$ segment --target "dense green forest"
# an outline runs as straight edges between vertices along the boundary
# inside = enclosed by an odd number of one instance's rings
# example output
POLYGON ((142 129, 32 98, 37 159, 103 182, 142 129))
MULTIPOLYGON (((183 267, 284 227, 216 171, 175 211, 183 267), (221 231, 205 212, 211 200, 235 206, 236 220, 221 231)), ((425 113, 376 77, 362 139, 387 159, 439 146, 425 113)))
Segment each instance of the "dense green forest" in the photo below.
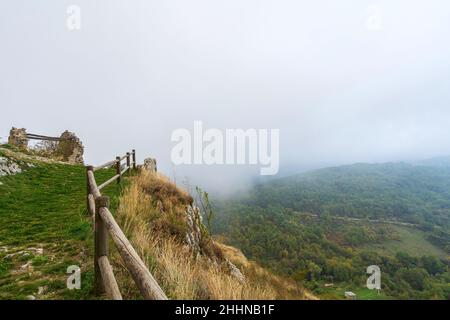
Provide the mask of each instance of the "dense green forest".
POLYGON ((325 298, 342 298, 341 292, 325 287, 325 283, 332 283, 336 286, 356 291, 365 287, 367 277, 366 268, 370 265, 378 265, 382 271, 382 283, 381 298, 450 299, 450 278, 448 257, 450 250, 450 167, 416 166, 404 163, 393 164, 362 164, 324 169, 259 184, 247 193, 226 200, 214 201, 216 212, 213 225, 215 233, 225 235, 230 243, 242 249, 245 254, 277 272, 288 275, 325 298))
POLYGON ((270 205, 280 205, 288 208, 320 214, 326 214, 377 219, 384 218, 391 218, 418 224, 443 225, 450 226, 450 168, 415 166, 404 163, 393 163, 391 164, 361 164, 323 169, 273 181, 269 183, 259 185, 252 190, 244 203, 266 207, 270 205))

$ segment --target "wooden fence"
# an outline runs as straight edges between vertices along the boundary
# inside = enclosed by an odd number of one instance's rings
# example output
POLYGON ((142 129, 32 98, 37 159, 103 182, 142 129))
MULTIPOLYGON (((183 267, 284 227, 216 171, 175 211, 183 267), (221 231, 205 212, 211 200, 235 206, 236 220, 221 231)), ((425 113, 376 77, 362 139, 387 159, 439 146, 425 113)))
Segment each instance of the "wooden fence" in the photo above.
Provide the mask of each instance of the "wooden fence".
POLYGON ((65 140, 64 139, 56 137, 51 137, 42 135, 32 134, 27 133, 26 136, 27 139, 37 140, 41 140, 52 141, 59 142, 63 140, 65 140))
POLYGON ((126 173, 131 174, 131 170, 136 170, 136 154, 134 149, 132 152, 123 156, 119 156, 114 160, 97 167, 87 166, 87 204, 89 212, 92 216, 94 221, 95 247, 94 261, 95 271, 95 285, 98 292, 107 294, 110 299, 118 300, 122 300, 122 296, 113 273, 108 257, 109 253, 109 237, 110 235, 126 267, 144 298, 150 300, 167 300, 166 296, 142 260, 132 246, 115 220, 109 209, 109 197, 101 195, 101 190, 108 185, 114 182, 120 183, 122 176, 126 173), (110 167, 115 167, 116 174, 110 179, 98 186, 95 179, 95 171, 110 167), (122 161, 127 160, 123 168, 122 161))

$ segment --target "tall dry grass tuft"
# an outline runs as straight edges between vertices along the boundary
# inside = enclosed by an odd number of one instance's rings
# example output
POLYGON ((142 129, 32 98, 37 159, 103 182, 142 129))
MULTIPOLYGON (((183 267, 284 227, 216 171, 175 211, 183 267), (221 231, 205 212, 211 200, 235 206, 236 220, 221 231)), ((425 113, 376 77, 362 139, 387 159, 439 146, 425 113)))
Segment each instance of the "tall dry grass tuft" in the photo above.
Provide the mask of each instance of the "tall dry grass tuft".
MULTIPOLYGON (((150 270, 168 297, 172 299, 275 299, 304 298, 303 292, 292 288, 292 284, 281 280, 249 261, 236 249, 214 242, 215 250, 221 250, 223 255, 238 265, 246 277, 246 281, 241 281, 230 273, 222 262, 203 254, 196 254, 184 243, 186 228, 185 214, 186 206, 193 203, 189 194, 177 187, 161 174, 142 171, 125 191, 121 198, 116 218, 135 248, 147 264, 150 270)), ((115 265, 119 267, 118 277, 124 296, 128 298, 134 298, 137 294, 132 281, 125 280, 125 269, 121 266, 120 257, 116 254, 114 258, 115 265)))

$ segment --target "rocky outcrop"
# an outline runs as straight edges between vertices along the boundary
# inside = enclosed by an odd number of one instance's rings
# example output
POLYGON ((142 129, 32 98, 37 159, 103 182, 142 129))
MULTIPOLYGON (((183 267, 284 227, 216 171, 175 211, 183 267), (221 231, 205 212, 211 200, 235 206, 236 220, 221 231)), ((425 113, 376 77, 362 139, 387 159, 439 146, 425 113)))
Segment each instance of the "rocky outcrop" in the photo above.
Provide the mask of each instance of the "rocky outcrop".
POLYGON ((1 157, 0 158, 0 176, 13 175, 22 172, 22 170, 20 166, 15 162, 7 158, 1 157))
POLYGON ((226 263, 230 273, 230 275, 237 279, 239 282, 244 283, 246 279, 245 278, 245 277, 242 273, 239 268, 235 266, 232 262, 227 259, 226 258, 226 263))
MULTIPOLYGON (((186 210, 186 220, 188 227, 188 231, 186 234, 186 241, 191 250, 197 254, 201 253, 202 249, 202 240, 203 235, 201 230, 202 222, 202 216, 198 207, 194 205, 189 205, 186 210)), ((240 269, 229 260, 227 259, 222 260, 212 256, 208 256, 211 262, 215 264, 219 263, 229 274, 240 282, 245 283, 246 279, 240 269)), ((206 235, 208 237, 210 236, 206 235)))
POLYGON ((60 137, 61 141, 58 144, 57 150, 56 152, 58 156, 62 158, 62 160, 66 162, 73 163, 83 164, 83 158, 84 148, 79 138, 73 133, 65 130, 60 137))
POLYGON ((143 168, 151 172, 157 172, 157 166, 156 159, 150 158, 146 158, 144 161, 144 163, 143 168))
POLYGON ((28 145, 28 141, 29 141, 26 135, 26 129, 24 128, 17 128, 13 127, 10 131, 10 132, 8 140, 8 144, 15 146, 21 149, 27 149, 28 145))
POLYGON ((194 250, 194 252, 200 252, 200 247, 201 239, 202 235, 200 227, 201 221, 201 216, 199 208, 193 205, 189 205, 186 210, 186 220, 188 228, 188 231, 186 235, 186 241, 190 248, 194 250))

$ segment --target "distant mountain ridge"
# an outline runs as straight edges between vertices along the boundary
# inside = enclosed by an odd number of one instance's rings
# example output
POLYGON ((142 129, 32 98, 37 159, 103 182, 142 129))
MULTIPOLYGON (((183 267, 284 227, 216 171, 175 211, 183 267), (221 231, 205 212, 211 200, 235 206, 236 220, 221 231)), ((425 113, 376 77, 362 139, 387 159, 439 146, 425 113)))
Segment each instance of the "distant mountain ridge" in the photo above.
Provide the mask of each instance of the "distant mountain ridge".
POLYGON ((450 167, 442 166, 420 166, 402 162, 398 163, 366 164, 362 163, 321 169, 274 180, 256 185, 248 194, 242 198, 243 203, 257 205, 263 207, 279 205, 283 207, 306 212, 375 219, 386 218, 393 218, 413 223, 428 223, 440 225, 450 225, 450 167))
POLYGON ((414 165, 425 166, 444 167, 450 167, 450 156, 442 156, 438 157, 435 157, 427 159, 422 160, 418 160, 410 163, 414 165))

